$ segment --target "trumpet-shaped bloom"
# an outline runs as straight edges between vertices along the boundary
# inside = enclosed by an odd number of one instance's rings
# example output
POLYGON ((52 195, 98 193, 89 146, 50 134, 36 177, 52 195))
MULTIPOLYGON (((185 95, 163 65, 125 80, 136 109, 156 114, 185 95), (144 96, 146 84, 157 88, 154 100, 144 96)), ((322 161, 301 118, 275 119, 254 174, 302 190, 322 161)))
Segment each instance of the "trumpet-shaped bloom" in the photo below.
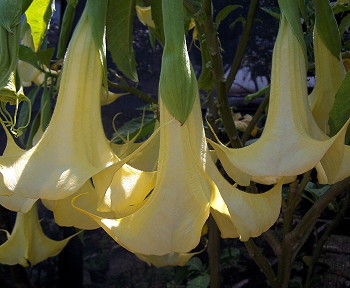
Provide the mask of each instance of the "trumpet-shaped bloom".
POLYGON ((7 232, 8 240, 0 246, 0 263, 11 265, 19 264, 25 267, 34 265, 50 257, 55 256, 60 253, 60 252, 68 242, 74 235, 60 241, 56 241, 49 238, 44 234, 40 225, 36 205, 34 205, 32 209, 26 213, 18 212, 14 228, 10 236, 7 232))
POLYGON ((205 163, 206 153, 206 144, 202 129, 197 136, 198 129, 192 130, 194 123, 189 119, 182 125, 172 117, 160 100, 161 117, 159 161, 158 166, 157 179, 152 193, 145 199, 141 198, 144 203, 136 212, 119 219, 104 219, 90 214, 116 241, 129 250, 140 254, 153 255, 162 255, 174 252, 181 253, 188 252, 198 244, 203 226, 209 215, 210 209, 209 203, 212 187, 200 171, 205 163), (198 163, 194 162, 193 158, 197 159, 198 163), (193 138, 188 136, 194 133, 193 138))
MULTIPOLYGON (((202 121, 199 100, 197 96, 192 111, 183 125, 173 118, 160 99, 161 122, 160 127, 160 143, 159 158, 156 183, 152 192, 148 195, 141 189, 132 192, 140 195, 134 203, 129 214, 124 217, 113 219, 103 218, 83 210, 75 203, 76 208, 93 218, 113 239, 132 252, 153 257, 167 255, 183 255, 197 246, 199 242, 203 226, 212 208, 223 234, 227 237, 240 237, 244 242, 250 237, 257 236, 268 229, 276 220, 279 214, 281 202, 281 183, 268 192, 256 195, 243 192, 226 182, 217 170, 207 148, 202 121), (227 232, 230 228, 233 233, 227 232)), ((110 186, 110 194, 119 193, 115 186, 110 186)), ((178 264, 182 263, 182 256, 177 258, 178 264)))
MULTIPOLYGON (((100 117, 100 98, 102 78, 102 66, 98 51, 92 33, 92 27, 86 12, 84 12, 71 40, 65 60, 57 103, 50 123, 44 134, 36 145, 28 151, 12 148, 16 152, 0 157, 0 172, 3 178, 2 184, 6 186, 7 190, 18 195, 30 198, 41 198, 54 200, 66 197, 74 193, 93 175, 115 162, 119 160, 110 147, 104 133, 100 117)), ((14 141, 10 141, 10 145, 15 145, 14 141)))
POLYGON ((313 117, 308 103, 306 85, 306 66, 304 54, 301 44, 286 19, 282 13, 279 31, 273 53, 269 112, 264 131, 260 139, 249 146, 239 149, 232 149, 209 140, 210 144, 214 147, 223 166, 230 177, 241 185, 249 185, 252 176, 255 177, 255 181, 259 181, 259 177, 271 177, 294 176, 305 172, 315 167, 335 141, 343 138, 348 122, 336 136, 329 138, 320 130, 313 117))

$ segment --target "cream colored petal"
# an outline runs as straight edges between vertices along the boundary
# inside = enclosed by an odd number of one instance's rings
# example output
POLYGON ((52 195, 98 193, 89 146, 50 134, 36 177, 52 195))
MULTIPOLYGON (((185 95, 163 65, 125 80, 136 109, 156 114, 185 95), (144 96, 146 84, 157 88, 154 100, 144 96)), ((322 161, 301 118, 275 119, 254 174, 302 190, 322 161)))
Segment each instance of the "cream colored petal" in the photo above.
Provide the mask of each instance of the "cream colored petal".
POLYGON ((21 196, 31 198, 41 198, 55 200, 69 196, 75 192, 93 175, 119 160, 110 148, 102 127, 100 112, 100 94, 102 82, 102 67, 98 51, 93 38, 90 24, 85 11, 71 40, 65 60, 57 103, 51 121, 42 138, 33 148, 18 155, 8 155, 0 157, 0 172, 3 177, 5 186, 11 191, 21 196))
MULTIPOLYGON (((150 172, 155 170, 158 161, 159 151, 159 134, 154 132, 154 135, 150 141, 146 144, 145 142, 135 143, 136 139, 137 139, 138 135, 126 143, 122 144, 111 143, 111 147, 114 152, 119 158, 123 158, 133 153, 137 148, 140 151, 134 157, 129 160, 128 164, 133 167, 140 170, 150 172), (142 144, 144 147, 141 149, 142 144)), ((155 132, 159 127, 159 123, 157 120, 155 126, 155 132)))
POLYGON ((110 91, 109 90, 107 94, 107 92, 103 87, 101 90, 101 105, 108 105, 112 103, 119 98, 126 95, 131 94, 129 93, 114 93, 110 91))
POLYGON ((272 189, 264 193, 258 194, 254 194, 243 192, 227 182, 215 167, 214 163, 208 161, 206 171, 218 187, 213 194, 211 201, 212 214, 221 232, 223 238, 232 237, 239 237, 241 241, 246 241, 251 237, 257 237, 270 228, 276 221, 279 215, 281 207, 282 185, 283 179, 276 184, 272 189))
POLYGON ((138 148, 142 145, 142 141, 141 143, 134 143, 133 140, 131 140, 126 143, 122 144, 113 143, 113 142, 110 144, 113 151, 119 158, 122 158, 132 153, 138 148))
MULTIPOLYGON (((100 211, 113 211, 118 219, 119 218, 124 217, 134 212, 139 208, 139 204, 142 204, 144 200, 154 187, 156 182, 156 172, 144 172, 136 169, 128 165, 125 165, 115 173, 112 181, 106 192, 99 194, 98 209, 100 211)), ((96 189, 99 190, 99 182, 95 180, 96 189)), ((78 204, 79 207, 82 207, 78 204)))
POLYGON ((346 72, 343 64, 340 58, 336 58, 326 47, 318 33, 315 24, 314 35, 314 48, 316 80, 315 86, 309 97, 309 100, 313 115, 318 125, 325 134, 329 132, 328 124, 329 114, 333 105, 335 95, 342 82, 345 77, 346 72))
MULTIPOLYGON (((316 169, 318 173, 317 176, 320 184, 333 184, 346 178, 350 176, 350 146, 344 145, 344 141, 345 135, 347 130, 343 127, 339 133, 342 136, 338 138, 327 152, 320 162, 316 165, 316 169)), ((350 118, 347 122, 346 126, 350 123, 350 118)))
MULTIPOLYGON (((29 87, 32 85, 32 81, 38 77, 42 72, 30 64, 24 61, 20 60, 19 59, 17 69, 18 67, 18 73, 21 80, 23 86, 25 87, 29 87)), ((42 84, 42 82, 38 84, 42 84)))
POLYGON ((0 196, 0 205, 4 207, 9 210, 17 212, 27 213, 32 207, 37 200, 37 199, 24 198, 15 194, 8 196, 0 196))
POLYGON ((97 207, 98 199, 97 194, 89 179, 79 190, 70 196, 63 199, 57 200, 42 200, 42 202, 45 206, 47 208, 53 212, 55 221, 58 225, 63 226, 71 227, 72 226, 81 229, 89 230, 94 229, 101 228, 98 224, 89 217, 73 208, 71 204, 73 198, 81 194, 87 194, 83 197, 78 197, 75 204, 92 213, 94 213, 102 217, 114 217, 114 213, 102 213, 97 211, 97 207))
POLYGON ((108 234, 124 247, 133 252, 148 255, 162 255, 174 252, 185 253, 196 247, 199 242, 202 228, 209 215, 209 201, 212 188, 207 179, 202 176, 203 172, 198 165, 205 166, 206 146, 203 127, 197 125, 198 121, 196 117, 200 116, 199 100, 197 97, 196 112, 192 112, 183 125, 173 119, 160 100, 161 117, 159 162, 156 185, 153 191, 146 200, 144 205, 134 213, 126 217, 118 219, 104 219, 91 214, 88 214, 104 228, 108 234), (162 126, 163 122, 168 124, 162 126))
POLYGON ((271 88, 269 112, 264 131, 260 139, 249 146, 239 149, 232 149, 208 140, 216 151, 226 171, 232 179, 241 185, 249 184, 247 178, 251 176, 258 177, 273 177, 294 176, 305 172, 315 167, 340 134, 329 139, 319 128, 312 116, 307 97, 306 82, 306 65, 302 47, 284 17, 282 16, 273 54, 271 88))
POLYGON ((0 263, 11 265, 19 264, 25 267, 34 265, 50 257, 55 256, 60 253, 60 252, 68 242, 74 235, 63 240, 57 241, 52 240, 46 236, 43 232, 39 222, 36 205, 34 205, 32 209, 27 213, 18 212, 14 228, 8 240, 0 246, 0 263))
MULTIPOLYGON (((151 158, 145 153, 143 153, 144 150, 149 151, 150 147, 154 147, 154 140, 158 138, 159 129, 158 127, 152 135, 135 150, 121 160, 96 174, 92 178, 99 199, 98 210, 103 211, 111 211, 112 208, 122 215, 126 215, 137 208, 136 203, 141 204, 141 202, 134 200, 144 198, 153 188, 156 175, 156 172, 144 172, 134 168, 125 163, 132 162, 133 158, 138 158, 139 164, 143 164, 152 171, 154 170, 154 165, 152 169, 144 162, 151 158), (122 196, 124 199, 120 206, 124 209, 118 209, 117 206, 119 206, 113 199, 121 199, 122 196), (134 191, 143 196, 133 195, 134 191), (119 185, 121 180, 123 181, 124 185, 119 185), (131 209, 124 210, 127 206, 131 209), (134 206, 130 206, 131 203, 134 206)), ((150 155, 153 157, 154 153, 150 155)))
POLYGON ((151 7, 151 6, 146 7, 142 7, 138 5, 136 5, 136 10, 137 16, 141 23, 148 26, 152 28, 155 28, 155 24, 152 18, 151 7))

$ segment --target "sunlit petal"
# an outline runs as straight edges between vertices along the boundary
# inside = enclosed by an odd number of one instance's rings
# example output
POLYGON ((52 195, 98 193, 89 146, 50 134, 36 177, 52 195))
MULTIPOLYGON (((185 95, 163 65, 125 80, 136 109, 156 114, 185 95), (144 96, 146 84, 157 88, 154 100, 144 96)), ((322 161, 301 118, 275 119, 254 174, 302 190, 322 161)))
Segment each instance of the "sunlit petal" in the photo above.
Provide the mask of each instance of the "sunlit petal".
POLYGON ((91 22, 90 24, 85 11, 75 31, 66 55, 56 107, 50 123, 43 136, 33 148, 20 154, 9 154, 0 158, 0 172, 4 179, 4 183, 7 189, 21 196, 32 198, 41 198, 55 200, 69 196, 82 186, 90 177, 108 166, 119 160, 110 148, 102 127, 100 111, 100 96, 102 81, 102 65, 99 57, 99 53, 92 35, 91 22))
POLYGON ((76 200, 76 204, 88 211, 104 217, 114 217, 114 213, 102 213, 97 211, 97 207, 98 199, 97 194, 95 190, 92 185, 89 179, 79 190, 70 196, 63 199, 57 200, 42 200, 42 201, 46 208, 47 208, 53 212, 55 221, 57 225, 69 227, 73 226, 80 229, 90 230, 100 228, 98 224, 89 217, 73 208, 71 204, 72 199, 78 195, 83 194, 87 194, 83 197, 81 197, 76 200))
POLYGON ((221 162, 230 177, 241 185, 249 185, 250 176, 259 177, 273 177, 294 176, 305 172, 315 167, 340 134, 329 138, 320 130, 313 117, 308 103, 306 85, 306 65, 303 50, 298 40, 282 14, 279 31, 276 41, 273 54, 271 89, 269 112, 265 128, 260 139, 249 146, 239 149, 232 149, 209 140, 210 143, 216 151, 221 162))

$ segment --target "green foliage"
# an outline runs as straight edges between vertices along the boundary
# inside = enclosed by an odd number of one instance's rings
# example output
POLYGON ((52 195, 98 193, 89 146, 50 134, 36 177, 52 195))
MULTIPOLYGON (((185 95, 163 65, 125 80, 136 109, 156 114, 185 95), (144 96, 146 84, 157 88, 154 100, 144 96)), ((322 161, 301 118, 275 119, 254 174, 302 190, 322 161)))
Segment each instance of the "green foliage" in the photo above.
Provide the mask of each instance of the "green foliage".
POLYGON ((19 25, 22 13, 22 1, 20 0, 2 0, 0 3, 0 25, 9 32, 13 33, 12 29, 14 28, 12 27, 19 25))
POLYGON ((51 60, 54 53, 54 48, 42 49, 36 52, 35 52, 30 48, 26 46, 20 45, 19 50, 19 59, 26 62, 30 63, 33 66, 40 70, 42 70, 42 65, 50 66, 49 65, 51 60))
POLYGON ((239 8, 243 8, 242 7, 241 5, 228 5, 218 12, 217 17, 216 15, 215 22, 216 28, 218 28, 223 20, 232 12, 239 8))
POLYGON ((160 1, 151 1, 151 6, 152 20, 154 21, 155 25, 155 29, 151 29, 153 33, 158 40, 161 45, 164 46, 165 42, 164 30, 163 19, 162 4, 163 2, 159 0, 160 1))
POLYGON ((279 0, 278 2, 281 10, 281 13, 283 13, 291 27, 293 31, 304 51, 305 55, 305 57, 307 57, 306 52, 306 48, 304 40, 303 32, 300 23, 300 2, 296 1, 283 0, 279 0))
POLYGON ((138 82, 138 78, 136 70, 136 62, 134 52, 132 45, 133 39, 133 21, 135 14, 135 1, 112 0, 108 2, 107 19, 107 31, 106 35, 107 39, 107 48, 111 53, 113 61, 126 77, 135 82, 138 82))
POLYGON ((31 28, 34 45, 34 51, 37 51, 40 47, 43 41, 46 31, 48 28, 54 9, 54 0, 34 0, 29 7, 26 12, 27 21, 31 28))
POLYGON ((350 14, 347 15, 343 18, 342 19, 339 25, 339 32, 341 37, 343 37, 345 32, 349 29, 350 25, 350 14))
POLYGON ((320 0, 314 0, 315 7, 316 13, 316 29, 318 30, 320 37, 328 49, 334 56, 338 58, 340 53, 341 47, 341 43, 340 39, 339 30, 336 21, 332 12, 332 10, 328 1, 320 0))
MULTIPOLYGON (((346 122, 350 116, 350 99, 349 95, 350 87, 350 72, 348 72, 345 77, 343 81, 336 94, 333 107, 330 113, 329 123, 330 129, 330 134, 331 136, 335 135, 346 122)), ((349 132, 346 136, 346 143, 349 143, 350 137, 349 132)))
MULTIPOLYGON (((145 137, 151 134, 154 130, 155 125, 156 121, 153 114, 146 114, 145 116, 133 118, 133 119, 124 123, 121 127, 117 129, 119 135, 120 135, 124 138, 125 138, 129 137, 129 139, 133 139, 137 134, 138 136, 136 140, 136 141, 145 137)), ((116 138, 116 142, 121 142, 121 139, 118 139, 117 133, 113 134, 113 138, 116 138)))

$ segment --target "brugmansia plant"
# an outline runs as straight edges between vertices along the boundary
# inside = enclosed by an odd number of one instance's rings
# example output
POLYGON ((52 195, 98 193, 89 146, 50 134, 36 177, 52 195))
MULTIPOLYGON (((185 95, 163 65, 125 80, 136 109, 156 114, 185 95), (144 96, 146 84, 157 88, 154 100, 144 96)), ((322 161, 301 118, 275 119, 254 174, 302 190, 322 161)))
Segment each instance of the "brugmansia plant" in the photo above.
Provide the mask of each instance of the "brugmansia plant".
MULTIPOLYGON (((195 255, 207 249, 209 254, 211 287, 220 287, 218 255, 218 233, 224 238, 237 238, 244 243, 272 287, 288 287, 293 262, 304 243, 303 234, 310 235, 317 219, 333 198, 341 194, 350 184, 350 152, 346 136, 350 115, 348 106, 343 112, 338 108, 346 104, 348 78, 342 60, 341 39, 334 15, 335 7, 344 11, 348 9, 346 0, 331 6, 327 0, 301 1, 279 0, 279 28, 273 51, 270 90, 242 136, 237 131, 227 96, 242 53, 237 53, 227 79, 224 74, 220 45, 217 35, 218 24, 237 6, 231 5, 219 12, 214 23, 211 0, 191 1, 173 0, 149 1, 88 0, 69 41, 77 1, 68 1, 63 20, 54 64, 50 63, 53 51, 47 48, 44 39, 55 1, 45 0, 15 0, 0 2, 0 108, 2 129, 7 140, 0 162, 0 205, 18 213, 12 233, 6 231, 7 239, 0 247, 0 264, 31 266, 58 254, 73 235, 58 242, 47 238, 42 232, 37 212, 38 201, 52 212, 57 225, 88 230, 102 228, 113 240, 145 262, 155 266, 184 265, 195 255), (144 127, 131 139, 120 136, 124 144, 106 138, 102 124, 101 105, 109 105, 120 97, 132 93, 155 105, 156 101, 128 83, 138 80, 131 35, 132 19, 135 14, 148 29, 153 44, 157 40, 163 48, 154 130, 148 135, 141 135, 144 127), (307 88, 308 56, 301 20, 305 15, 305 4, 313 11, 313 31, 316 84, 309 96, 307 88), (316 177, 311 180, 316 184, 334 184, 314 204, 298 224, 294 225, 293 216, 314 169, 316 177), (202 56, 202 70, 198 81, 188 53, 190 28, 194 42, 198 41, 202 56), (276 255, 278 268, 276 273, 252 239, 264 234, 276 255), (251 145, 243 145, 256 123, 268 102, 267 119, 261 135, 251 145), (107 69, 106 52, 108 48, 119 71, 126 77, 118 76, 119 83, 113 83, 107 69), (208 95, 207 122, 202 116, 201 106, 203 95, 208 95), (31 107, 40 95, 40 109, 36 116, 31 118, 31 107), (282 233, 274 234, 272 228, 278 219, 283 223, 282 233), (221 121, 230 143, 225 145, 219 128, 221 121), (51 114, 51 98, 57 94, 57 101, 51 114), (34 85, 25 97, 23 86, 34 85), (108 91, 114 86, 123 91, 108 91), (282 198, 282 189, 289 191, 282 198)), ((258 1, 252 0, 238 52, 245 50, 258 1)), ((310 285, 314 268, 311 264, 305 285, 310 285)), ((344 203, 350 199, 346 194, 344 203)))

